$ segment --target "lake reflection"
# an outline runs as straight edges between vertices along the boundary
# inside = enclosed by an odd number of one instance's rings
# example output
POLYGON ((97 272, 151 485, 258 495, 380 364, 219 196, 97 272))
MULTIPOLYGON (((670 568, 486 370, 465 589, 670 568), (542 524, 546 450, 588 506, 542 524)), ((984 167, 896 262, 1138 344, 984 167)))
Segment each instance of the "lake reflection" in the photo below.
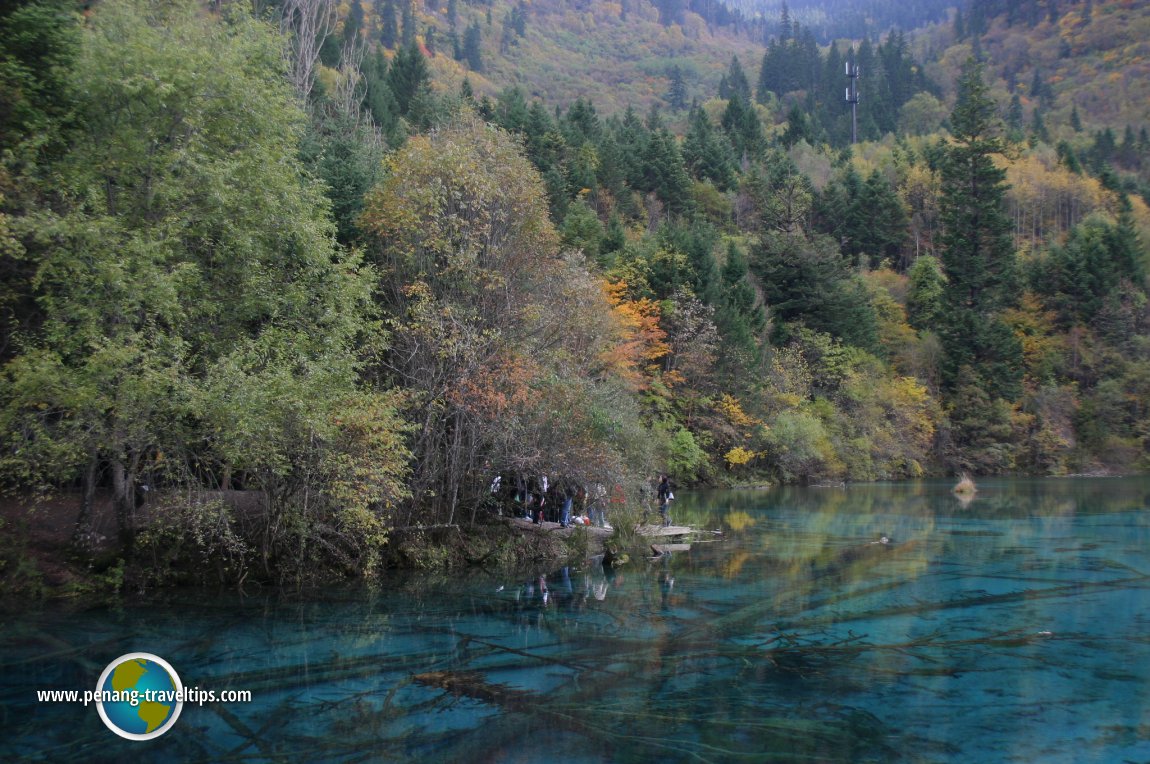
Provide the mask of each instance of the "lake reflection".
POLYGON ((325 597, 183 593, 80 614, 57 606, 9 620, 0 631, 4 671, 0 680, 0 756, 73 762, 122 756, 140 760, 565 762, 694 761, 1122 762, 1150 760, 1150 515, 1150 479, 983 481, 977 498, 964 507, 942 482, 686 494, 673 507, 674 522, 712 531, 688 551, 633 561, 615 573, 591 565, 505 579, 479 572, 454 579, 397 578, 374 590, 334 590, 325 597), (153 652, 171 662, 187 687, 252 690, 255 702, 186 707, 173 730, 156 741, 135 744, 113 737, 90 707, 36 704, 35 689, 88 689, 111 658, 135 650, 153 652))

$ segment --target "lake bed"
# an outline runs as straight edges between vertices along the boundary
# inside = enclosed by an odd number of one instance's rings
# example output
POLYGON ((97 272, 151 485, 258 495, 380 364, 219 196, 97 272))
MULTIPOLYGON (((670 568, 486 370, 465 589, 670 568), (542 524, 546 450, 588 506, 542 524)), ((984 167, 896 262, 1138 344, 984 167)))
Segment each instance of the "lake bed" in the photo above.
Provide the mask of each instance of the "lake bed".
POLYGON ((2 758, 77 762, 118 756, 147 761, 487 761, 502 762, 736 761, 1115 762, 1150 758, 1150 478, 982 480, 975 500, 961 503, 942 481, 740 491, 681 492, 672 512, 675 523, 715 532, 689 550, 633 561, 614 571, 591 565, 505 576, 479 571, 461 577, 397 575, 374 586, 301 593, 251 589, 243 593, 182 590, 87 611, 54 603, 7 619, 0 631, 2 758), (151 742, 115 738, 90 705, 36 702, 36 690, 91 688, 112 659, 137 650, 170 661, 186 687, 251 691, 251 703, 186 704, 171 731, 151 742))

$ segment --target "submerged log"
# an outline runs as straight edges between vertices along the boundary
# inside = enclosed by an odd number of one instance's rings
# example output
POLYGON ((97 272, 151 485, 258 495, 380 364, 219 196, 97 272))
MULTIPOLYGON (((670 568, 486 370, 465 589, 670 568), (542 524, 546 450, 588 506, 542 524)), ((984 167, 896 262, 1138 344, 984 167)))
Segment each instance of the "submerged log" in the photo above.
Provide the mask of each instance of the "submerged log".
POLYGON ((534 693, 516 689, 500 684, 487 682, 479 672, 467 671, 433 671, 417 674, 413 677, 413 681, 419 684, 443 689, 453 695, 466 697, 513 710, 520 710, 534 706, 539 699, 534 693))

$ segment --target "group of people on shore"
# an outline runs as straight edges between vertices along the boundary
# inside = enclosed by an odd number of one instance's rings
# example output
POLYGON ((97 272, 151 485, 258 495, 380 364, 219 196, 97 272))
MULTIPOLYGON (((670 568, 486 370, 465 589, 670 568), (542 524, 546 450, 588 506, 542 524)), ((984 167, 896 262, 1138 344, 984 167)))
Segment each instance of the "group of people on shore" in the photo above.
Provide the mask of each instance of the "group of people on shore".
MULTIPOLYGON (((505 508, 510 507, 512 513, 537 524, 554 521, 564 528, 579 524, 611 529, 607 520, 608 505, 623 505, 626 501, 622 487, 617 485, 610 491, 601 483, 583 484, 571 479, 561 478, 552 481, 548 475, 530 476, 514 474, 494 476, 489 492, 503 514, 505 508)), ((668 475, 660 475, 654 490, 658 503, 658 509, 663 525, 670 525, 669 506, 674 497, 668 475)), ((649 511, 650 485, 643 485, 642 490, 644 521, 649 511)))

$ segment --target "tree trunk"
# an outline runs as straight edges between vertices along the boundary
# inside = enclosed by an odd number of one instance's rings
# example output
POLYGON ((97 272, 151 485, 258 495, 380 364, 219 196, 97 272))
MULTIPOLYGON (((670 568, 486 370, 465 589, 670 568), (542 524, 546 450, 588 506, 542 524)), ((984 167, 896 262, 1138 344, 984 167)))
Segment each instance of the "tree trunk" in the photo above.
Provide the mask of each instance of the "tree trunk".
POLYGON ((135 477, 135 470, 125 466, 123 460, 115 459, 111 462, 113 489, 113 505, 116 517, 120 543, 125 550, 130 549, 133 543, 135 530, 134 523, 135 497, 134 491, 135 477))
POLYGON ((97 456, 93 454, 90 457, 82 479, 82 492, 79 512, 75 524, 72 541, 73 545, 82 549, 89 549, 94 546, 92 518, 99 463, 97 456))

